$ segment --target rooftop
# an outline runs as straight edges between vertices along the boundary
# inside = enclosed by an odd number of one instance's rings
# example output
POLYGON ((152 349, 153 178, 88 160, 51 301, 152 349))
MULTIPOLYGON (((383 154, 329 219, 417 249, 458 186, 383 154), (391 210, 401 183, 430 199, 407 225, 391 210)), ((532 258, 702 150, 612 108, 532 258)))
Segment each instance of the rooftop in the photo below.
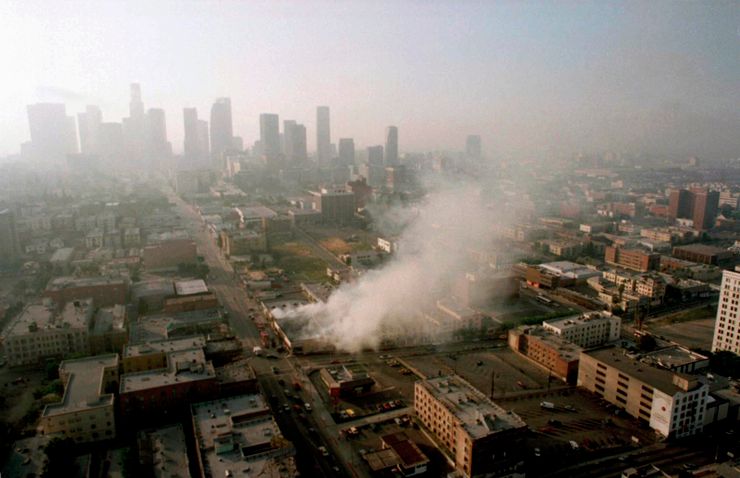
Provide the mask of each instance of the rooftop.
POLYGON ((53 291, 60 290, 68 288, 98 286, 115 284, 122 285, 126 282, 120 278, 98 277, 76 277, 66 276, 52 279, 47 286, 46 290, 53 291))
POLYGON ((175 289, 178 296, 183 296, 199 294, 206 293, 208 292, 208 288, 204 280, 200 279, 194 279, 196 280, 178 281, 174 283, 175 289))
POLYGON ((125 331, 126 305, 118 304, 113 306, 99 309, 96 313, 92 333, 97 335, 112 332, 125 331))
POLYGON ((589 323, 601 321, 609 321, 617 319, 615 317, 598 312, 593 312, 591 313, 585 313, 581 315, 568 316, 563 318, 543 321, 543 324, 564 330, 581 326, 589 323))
POLYGON ((182 425, 177 424, 170 426, 146 431, 141 434, 148 442, 151 454, 154 474, 155 478, 185 477, 190 476, 186 442, 182 425))
POLYGON ((710 255, 714 255, 731 254, 731 252, 725 249, 717 247, 704 244, 687 244, 689 245, 676 246, 673 250, 679 250, 688 251, 701 254, 710 255))
POLYGON ((63 361, 60 365, 60 374, 68 376, 63 398, 61 402, 47 405, 43 412, 43 416, 50 416, 103 406, 112 405, 114 400, 113 394, 105 394, 103 388, 103 376, 105 368, 114 368, 118 366, 118 354, 103 355, 63 361))
POLYGON ((55 251, 50 259, 51 264, 58 263, 69 262, 74 254, 74 248, 68 247, 64 247, 66 248, 61 248, 55 251))
POLYGON ((93 311, 93 304, 92 299, 84 299, 67 303, 61 312, 57 313, 54 308, 39 304, 28 305, 18 317, 8 326, 7 331, 8 336, 47 331, 57 329, 74 328, 87 330, 93 311))
POLYGON ((269 408, 261 395, 254 394, 232 397, 228 399, 203 402, 192 405, 192 415, 200 452, 206 467, 210 469, 210 475, 216 477, 230 475, 226 471, 234 472, 248 468, 250 476, 271 477, 294 476, 296 471, 292 456, 294 452, 292 444, 283 437, 271 414, 269 408))
POLYGON ((509 429, 526 427, 525 422, 517 415, 511 411, 507 411, 492 401, 461 378, 455 375, 435 378, 419 381, 417 385, 423 387, 440 402, 461 422, 461 426, 475 439, 481 438, 509 429))
POLYGON ((187 337, 154 341, 139 344, 127 345, 124 347, 122 357, 126 358, 157 353, 165 353, 189 349, 205 347, 206 339, 202 336, 187 337))
POLYGON ((673 379, 675 373, 665 369, 652 366, 648 363, 639 362, 636 357, 628 356, 625 350, 611 346, 582 352, 585 355, 590 356, 620 371, 662 391, 667 394, 672 396, 676 393, 685 391, 674 384, 673 379))
POLYGON ((210 379, 215 379, 216 374, 213 365, 205 360, 205 355, 202 349, 190 349, 170 352, 167 358, 168 364, 167 368, 125 374, 121 378, 120 393, 127 393, 171 385, 176 383, 189 382, 210 379))
POLYGON ((551 348, 557 351, 560 357, 564 360, 571 362, 579 359, 583 348, 565 340, 559 335, 554 334, 540 326, 523 326, 518 329, 523 333, 537 338, 542 342, 546 344, 551 348))
POLYGON ((678 345, 672 346, 650 352, 642 356, 642 361, 650 364, 668 369, 672 369, 696 362, 708 360, 708 358, 678 345))
POLYGON ((428 458, 413 441, 412 442, 404 432, 399 432, 386 435, 381 437, 381 440, 395 451, 399 456, 404 467, 408 467, 407 468, 430 462, 428 458))

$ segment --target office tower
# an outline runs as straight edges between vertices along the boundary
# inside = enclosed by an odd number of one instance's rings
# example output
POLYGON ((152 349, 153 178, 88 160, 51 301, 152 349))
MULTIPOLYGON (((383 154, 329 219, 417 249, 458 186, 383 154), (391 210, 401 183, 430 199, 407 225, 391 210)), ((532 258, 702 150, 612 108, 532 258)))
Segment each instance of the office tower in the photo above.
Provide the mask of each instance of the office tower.
POLYGON ((340 138, 339 143, 338 154, 340 163, 344 166, 350 166, 354 165, 355 159, 355 151, 354 140, 351 138, 340 138))
POLYGON ((331 159, 331 146, 330 123, 330 111, 328 106, 317 106, 317 157, 320 164, 327 164, 331 159))
POLYGON ((690 191, 681 189, 682 190, 672 190, 669 195, 669 201, 668 216, 673 219, 680 218, 687 218, 691 217, 693 209, 693 197, 690 191))
POLYGON ((124 139, 122 123, 107 122, 100 125, 100 135, 99 154, 109 163, 115 165, 124 159, 124 139))
POLYGON ((205 160, 209 155, 210 148, 209 145, 209 133, 208 122, 204 120, 197 120, 197 129, 198 147, 200 154, 199 160, 205 160))
POLYGON ((171 145, 167 139, 167 135, 165 113, 163 109, 155 108, 150 108, 147 112, 146 120, 147 128, 147 141, 150 159, 159 159, 171 155, 171 145))
POLYGON ((385 156, 385 162, 386 166, 395 166, 399 165, 398 148, 398 128, 395 126, 388 126, 386 133, 385 156))
POLYGON ((130 118, 139 120, 143 122, 144 114, 144 105, 141 98, 141 89, 139 83, 132 83, 130 86, 130 102, 129 106, 130 112, 130 118))
POLYGON ((481 137, 478 135, 469 135, 466 140, 466 156, 471 159, 480 159, 482 156, 482 152, 481 137))
POLYGON ((268 161, 273 161, 279 158, 280 150, 279 116, 275 114, 264 113, 260 115, 260 140, 262 148, 262 153, 268 161))
POLYGON ((304 162, 308 159, 307 148, 306 126, 302 124, 297 124, 292 127, 292 136, 291 141, 293 157, 293 161, 298 162, 304 162))
POLYGON ((384 153, 382 144, 381 145, 373 146, 367 148, 367 160, 369 165, 382 166, 384 161, 384 153))
POLYGON ((99 144, 100 126, 102 122, 102 113, 99 107, 92 105, 88 105, 85 112, 78 114, 78 128, 80 145, 80 149, 83 154, 95 154, 99 153, 99 144))
POLYGON ((714 334, 712 346, 712 352, 725 351, 729 351, 740 355, 740 315, 737 304, 740 287, 740 272, 736 271, 724 271, 721 284, 721 288, 715 324, 714 334))
POLYGON ((66 109, 64 104, 46 103, 39 103, 27 106, 31 140, 30 151, 34 160, 50 163, 59 163, 65 161, 67 154, 78 153, 76 127, 74 117, 66 116, 66 109))
POLYGON ((210 128, 211 152, 212 156, 215 160, 220 161, 224 152, 233 149, 233 130, 230 98, 218 98, 211 107, 210 128))
POLYGON ((293 137, 294 133, 293 129, 297 124, 295 120, 285 120, 283 123, 283 140, 282 142, 283 146, 282 150, 285 157, 287 159, 290 161, 293 159, 293 137))
POLYGON ((8 209, 0 209, 0 263, 14 261, 20 257, 20 247, 16 227, 14 213, 8 209))
POLYGON ((184 108, 183 112, 184 124, 184 150, 183 148, 184 157, 189 161, 197 161, 200 155, 199 142, 198 123, 197 108, 184 108))
POLYGON ((386 172, 383 164, 384 160, 384 153, 382 144, 375 146, 367 147, 367 180, 369 185, 373 187, 380 187, 386 184, 386 172))
POLYGON ((710 191, 704 188, 693 188, 690 190, 683 189, 670 191, 669 200, 668 216, 672 219, 691 219, 695 230, 705 230, 713 227, 718 208, 719 200, 719 191, 710 191))
POLYGON ((244 150, 244 146, 243 139, 241 136, 233 136, 232 139, 232 149, 240 152, 244 150))
POLYGON ((353 221, 356 208, 354 193, 343 188, 333 189, 327 189, 325 188, 320 191, 319 198, 319 205, 323 222, 337 224, 349 224, 353 221))
POLYGON ((693 226, 695 230, 704 230, 711 229, 714 225, 717 214, 719 199, 719 191, 710 191, 706 189, 695 189, 691 191, 694 196, 694 205, 692 213, 693 226))

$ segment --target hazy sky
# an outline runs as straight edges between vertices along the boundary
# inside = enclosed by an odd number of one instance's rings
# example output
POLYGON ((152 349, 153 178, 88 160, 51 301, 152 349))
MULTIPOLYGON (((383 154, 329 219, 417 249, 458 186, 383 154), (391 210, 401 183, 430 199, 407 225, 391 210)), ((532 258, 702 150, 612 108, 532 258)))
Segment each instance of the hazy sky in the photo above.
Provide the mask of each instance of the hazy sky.
POLYGON ((606 149, 680 154, 740 156, 740 2, 647 2, 365 1, 323 2, 306 0, 291 2, 75 1, 2 0, 0 38, 0 155, 15 153, 28 136, 25 104, 41 101, 66 102, 69 115, 80 111, 89 103, 101 105, 105 121, 117 121, 128 112, 128 83, 141 82, 145 106, 166 108, 169 136, 176 151, 182 150, 182 107, 197 106, 201 118, 208 119, 213 98, 231 96, 236 132, 250 145, 258 136, 258 114, 270 111, 306 124, 310 150, 315 144, 315 105, 331 106, 333 143, 340 137, 353 137, 359 146, 382 143, 386 125, 399 125, 401 151, 462 148, 466 134, 481 133, 486 151, 503 154, 586 151, 606 149))

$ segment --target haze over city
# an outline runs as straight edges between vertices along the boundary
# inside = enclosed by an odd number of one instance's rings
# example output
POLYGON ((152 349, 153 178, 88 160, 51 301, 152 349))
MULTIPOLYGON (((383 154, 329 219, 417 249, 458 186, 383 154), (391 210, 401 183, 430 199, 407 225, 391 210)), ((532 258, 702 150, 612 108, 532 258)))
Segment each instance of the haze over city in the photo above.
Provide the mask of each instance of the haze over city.
POLYGON ((739 2, 455 1, 27 1, 5 0, 0 9, 0 279, 0 476, 32 478, 242 478, 426 478, 720 478, 740 476, 740 26, 739 2))
MULTIPOLYGON (((737 150, 740 125, 738 31, 740 16, 736 2, 430 2, 55 2, 10 0, 0 5, 0 16, 6 20, 0 36, 5 65, 0 94, 0 156, 17 153, 19 144, 28 137, 24 105, 35 102, 65 102, 69 113, 81 112, 87 104, 100 105, 105 121, 119 121, 126 113, 128 83, 140 82, 145 103, 165 109, 174 152, 182 151, 182 107, 194 106, 204 113, 215 97, 232 97, 235 131, 249 144, 259 137, 258 114, 272 111, 314 127, 313 106, 324 103, 332 108, 336 137, 353 137, 359 145, 372 145, 382 136, 385 124, 398 124, 404 131, 404 151, 455 150, 470 132, 480 133, 492 152, 516 157, 576 151, 594 152, 607 150, 659 154, 671 154, 725 156, 737 150)), ((308 149, 316 147, 310 134, 308 149)))

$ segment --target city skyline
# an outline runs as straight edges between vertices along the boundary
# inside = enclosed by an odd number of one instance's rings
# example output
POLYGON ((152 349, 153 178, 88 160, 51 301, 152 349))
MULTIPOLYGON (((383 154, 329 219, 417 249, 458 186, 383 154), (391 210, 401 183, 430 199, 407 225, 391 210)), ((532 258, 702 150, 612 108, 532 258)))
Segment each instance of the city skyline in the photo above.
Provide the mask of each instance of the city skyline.
POLYGON ((71 116, 84 111, 88 104, 101 107, 104 122, 116 122, 129 114, 127 86, 138 81, 142 86, 142 102, 148 107, 162 108, 170 118, 169 138, 177 154, 182 150, 183 127, 177 113, 185 107, 197 107, 206 118, 215 98, 231 97, 235 136, 242 136, 247 146, 259 137, 259 114, 270 110, 307 126, 309 151, 316 151, 315 105, 330 106, 333 138, 352 137, 359 146, 381 143, 387 125, 398 125, 403 132, 402 151, 459 150, 469 134, 479 134, 487 149, 503 156, 603 150, 684 155, 727 156, 737 149, 739 63, 736 54, 738 14, 729 1, 704 5, 667 3, 571 4, 561 9, 546 4, 470 3, 455 7, 441 2, 395 4, 399 18, 383 23, 382 36, 366 26, 381 18, 389 5, 351 2, 337 6, 324 3, 176 4, 161 2, 135 13, 119 6, 79 3, 80 8, 63 8, 38 2, 11 2, 2 8, 3 16, 14 20, 3 34, 6 45, 25 43, 27 51, 12 51, 9 59, 15 66, 4 79, 1 115, 6 128, 0 139, 0 155, 17 154, 20 143, 29 138, 24 106, 38 102, 64 102, 71 116), (116 27, 121 23, 135 25, 134 34, 122 38, 116 27), (94 76, 84 67, 96 61, 94 76), (386 62, 374 61, 385 51, 386 62), (144 23, 136 16, 146 14, 144 23))

